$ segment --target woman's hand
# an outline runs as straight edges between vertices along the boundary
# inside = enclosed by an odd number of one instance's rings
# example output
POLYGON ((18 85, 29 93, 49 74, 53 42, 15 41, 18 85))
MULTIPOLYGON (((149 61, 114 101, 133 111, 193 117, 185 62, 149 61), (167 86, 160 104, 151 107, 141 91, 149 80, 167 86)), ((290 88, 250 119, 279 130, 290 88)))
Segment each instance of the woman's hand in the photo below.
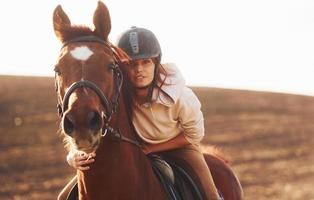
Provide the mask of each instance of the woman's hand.
POLYGON ((82 171, 87 170, 91 167, 87 166, 88 165, 94 162, 96 160, 94 159, 96 155, 97 154, 93 153, 87 154, 83 152, 69 152, 67 156, 67 161, 69 165, 77 170, 81 170, 82 171))

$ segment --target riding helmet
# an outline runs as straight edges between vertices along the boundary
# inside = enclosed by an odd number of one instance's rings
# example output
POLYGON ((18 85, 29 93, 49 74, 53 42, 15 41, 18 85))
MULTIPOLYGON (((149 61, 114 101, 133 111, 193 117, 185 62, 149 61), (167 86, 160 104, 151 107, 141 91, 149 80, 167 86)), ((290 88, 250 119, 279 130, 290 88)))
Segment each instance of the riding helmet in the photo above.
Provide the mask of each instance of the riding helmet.
POLYGON ((118 47, 125 51, 132 59, 142 59, 157 58, 160 63, 161 55, 162 55, 160 45, 156 37, 150 30, 133 26, 129 29, 122 33, 117 43, 118 43, 118 47))

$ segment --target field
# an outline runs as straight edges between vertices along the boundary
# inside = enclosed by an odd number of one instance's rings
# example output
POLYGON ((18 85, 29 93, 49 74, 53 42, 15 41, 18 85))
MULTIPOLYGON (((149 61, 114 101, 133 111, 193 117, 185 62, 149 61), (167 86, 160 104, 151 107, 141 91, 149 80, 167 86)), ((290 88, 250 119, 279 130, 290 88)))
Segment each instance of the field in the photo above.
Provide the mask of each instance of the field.
MULTIPOLYGON (((275 200, 279 199, 286 200, 314 200, 314 153, 312 149, 314 145, 314 97, 296 95, 236 90, 209 88, 193 88, 203 104, 202 109, 205 115, 206 135, 203 141, 204 146, 214 145, 223 151, 229 159, 244 188, 245 199, 252 200, 275 200)), ((58 192, 75 173, 66 163, 65 159, 66 153, 62 143, 62 139, 57 133, 59 128, 56 107, 56 97, 52 78, 38 77, 22 77, 0 76, 0 132, 1 136, 0 143, 0 200, 26 200, 30 199, 47 200, 56 199, 58 192)))

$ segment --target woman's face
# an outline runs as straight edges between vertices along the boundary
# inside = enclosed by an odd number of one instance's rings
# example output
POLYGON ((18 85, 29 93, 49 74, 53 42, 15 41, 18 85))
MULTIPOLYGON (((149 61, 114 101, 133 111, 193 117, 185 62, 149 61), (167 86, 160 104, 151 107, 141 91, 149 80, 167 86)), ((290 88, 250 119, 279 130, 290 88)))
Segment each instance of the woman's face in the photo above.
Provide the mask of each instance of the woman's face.
POLYGON ((154 63, 152 59, 139 59, 132 61, 131 67, 128 67, 128 72, 130 79, 132 86, 138 89, 147 87, 152 83, 154 76, 155 63, 154 63))

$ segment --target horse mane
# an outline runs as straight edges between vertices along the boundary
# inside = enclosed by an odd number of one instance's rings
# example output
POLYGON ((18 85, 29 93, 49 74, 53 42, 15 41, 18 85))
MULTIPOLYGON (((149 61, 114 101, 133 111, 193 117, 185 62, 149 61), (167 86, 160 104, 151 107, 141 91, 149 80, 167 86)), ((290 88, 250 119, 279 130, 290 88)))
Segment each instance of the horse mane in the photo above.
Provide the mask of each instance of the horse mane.
POLYGON ((86 26, 80 25, 76 25, 72 26, 65 26, 61 28, 59 32, 63 34, 59 35, 58 36, 62 43, 63 43, 66 41, 82 36, 96 36, 100 37, 90 28, 86 26))
MULTIPOLYGON (((119 66, 124 78, 124 81, 122 86, 122 90, 123 96, 125 103, 127 114, 131 122, 132 107, 133 99, 130 93, 133 90, 130 90, 130 88, 128 84, 130 82, 128 77, 127 68, 131 63, 131 59, 127 54, 126 52, 125 52, 120 48, 114 45, 111 45, 115 53, 119 60, 119 66)), ((133 126, 131 123, 131 127, 133 128, 133 126)))

